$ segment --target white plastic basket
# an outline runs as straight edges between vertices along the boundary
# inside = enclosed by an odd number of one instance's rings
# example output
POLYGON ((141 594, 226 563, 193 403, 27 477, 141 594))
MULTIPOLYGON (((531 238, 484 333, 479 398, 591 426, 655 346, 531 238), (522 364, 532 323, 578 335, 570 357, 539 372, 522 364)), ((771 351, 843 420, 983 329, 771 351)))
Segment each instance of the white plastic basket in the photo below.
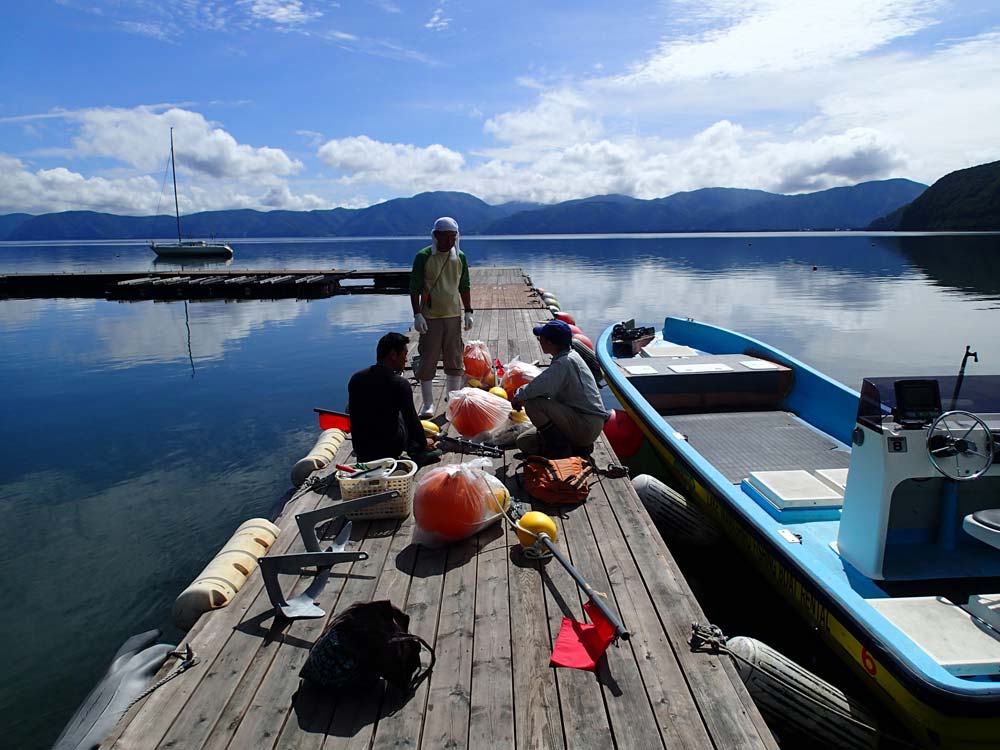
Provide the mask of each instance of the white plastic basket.
POLYGON ((339 470, 336 474, 343 500, 351 500, 395 490, 401 492, 399 497, 346 515, 349 520, 403 519, 411 514, 414 491, 414 477, 419 467, 412 461, 404 459, 399 460, 388 458, 365 462, 369 468, 382 467, 389 470, 388 476, 372 476, 352 479, 348 473, 339 470))

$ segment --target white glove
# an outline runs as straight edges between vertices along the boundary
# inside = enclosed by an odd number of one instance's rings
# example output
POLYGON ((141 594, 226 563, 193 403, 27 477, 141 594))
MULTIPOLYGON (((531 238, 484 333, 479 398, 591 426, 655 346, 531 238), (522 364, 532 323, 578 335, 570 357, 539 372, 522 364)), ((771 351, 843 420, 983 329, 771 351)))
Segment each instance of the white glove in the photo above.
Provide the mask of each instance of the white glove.
POLYGON ((474 319, 474 315, 472 311, 466 311, 464 314, 464 330, 469 331, 473 326, 474 319))
POLYGON ((413 327, 419 334, 426 334, 428 331, 428 325, 424 316, 420 313, 416 313, 414 316, 414 322, 413 327))

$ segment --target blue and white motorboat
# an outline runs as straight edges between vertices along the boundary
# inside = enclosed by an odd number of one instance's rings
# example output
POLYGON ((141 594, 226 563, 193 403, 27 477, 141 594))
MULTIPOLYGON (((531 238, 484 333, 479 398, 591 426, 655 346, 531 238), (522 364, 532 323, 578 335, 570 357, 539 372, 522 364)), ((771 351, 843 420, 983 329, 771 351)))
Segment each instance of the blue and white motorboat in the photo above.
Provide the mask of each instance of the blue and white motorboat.
POLYGON ((598 358, 610 388, 656 450, 668 482, 697 501, 766 578, 924 745, 931 747, 1000 748, 1000 376, 964 375, 945 377, 865 378, 859 394, 769 345, 735 332, 692 320, 667 317, 661 333, 641 347, 629 340, 627 325, 607 328, 597 344, 598 358))

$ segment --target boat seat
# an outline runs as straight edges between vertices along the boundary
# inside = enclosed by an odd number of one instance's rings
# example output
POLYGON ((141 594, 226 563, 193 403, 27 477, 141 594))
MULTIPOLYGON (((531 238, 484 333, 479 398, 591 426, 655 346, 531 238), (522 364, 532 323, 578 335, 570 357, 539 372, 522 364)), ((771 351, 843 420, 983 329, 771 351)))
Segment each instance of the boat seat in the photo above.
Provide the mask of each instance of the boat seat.
POLYGON ((963 520, 963 529, 973 537, 995 548, 1000 550, 1000 508, 977 511, 968 515, 963 520))
POLYGON ((779 408, 784 396, 792 389, 794 374, 789 367, 745 354, 703 355, 681 358, 648 356, 618 359, 617 363, 631 383, 643 396, 651 406, 661 412, 688 412, 754 410, 773 410, 779 408))

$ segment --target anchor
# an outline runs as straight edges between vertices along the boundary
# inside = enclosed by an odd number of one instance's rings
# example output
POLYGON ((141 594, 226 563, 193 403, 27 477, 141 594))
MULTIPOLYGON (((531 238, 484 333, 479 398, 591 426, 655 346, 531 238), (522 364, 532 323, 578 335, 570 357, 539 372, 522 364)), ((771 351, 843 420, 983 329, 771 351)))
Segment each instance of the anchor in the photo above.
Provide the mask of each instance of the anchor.
POLYGON ((332 568, 335 564, 369 559, 368 554, 362 551, 344 551, 352 530, 352 522, 347 521, 332 545, 322 552, 316 532, 317 524, 399 497, 399 491, 391 491, 340 503, 296 515, 296 521, 306 552, 262 557, 258 561, 268 597, 277 614, 289 620, 322 618, 327 614, 316 602, 328 581, 332 568), (289 600, 284 597, 277 576, 282 573, 302 574, 304 568, 316 566, 317 570, 315 578, 305 591, 289 600))

